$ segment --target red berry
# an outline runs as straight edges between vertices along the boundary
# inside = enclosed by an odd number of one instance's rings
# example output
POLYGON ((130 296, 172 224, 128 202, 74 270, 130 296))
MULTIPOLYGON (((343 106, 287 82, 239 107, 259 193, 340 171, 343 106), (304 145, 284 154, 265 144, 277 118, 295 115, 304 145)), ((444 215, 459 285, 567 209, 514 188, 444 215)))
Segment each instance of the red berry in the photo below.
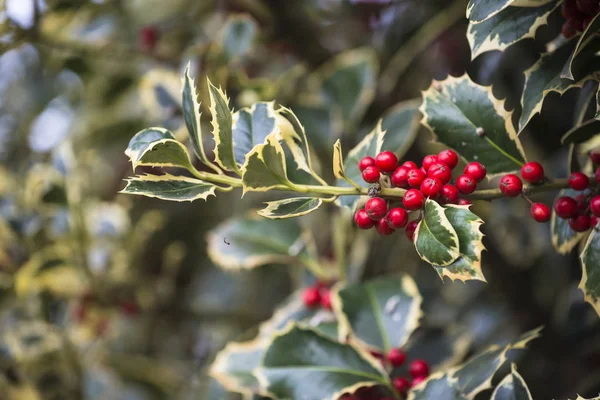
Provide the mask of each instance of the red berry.
POLYGON ((378 154, 375 159, 375 164, 379 169, 381 171, 385 173, 390 173, 394 171, 398 166, 398 158, 393 152, 389 151, 385 151, 378 154))
POLYGON ((440 194, 442 187, 442 183, 439 179, 435 178, 427 177, 422 183, 420 187, 421 192, 425 197, 429 197, 434 198, 440 194))
POLYGON ((406 209, 412 211, 420 209, 424 206, 425 199, 422 193, 417 189, 408 189, 404 195, 403 200, 403 204, 406 209))
POLYGON ((411 161, 407 161, 403 163, 402 166, 405 167, 410 170, 411 169, 418 168, 417 164, 415 162, 411 161))
POLYGON ((580 17, 582 14, 578 7, 576 3, 576 0, 566 0, 563 4, 561 8, 561 13, 562 15, 565 19, 576 18, 580 17))
POLYGON ((321 296, 319 288, 315 287, 309 287, 304 289, 302 296, 304 305, 309 308, 313 308, 320 304, 321 300, 321 296))
POLYGON ((534 220, 541 223, 549 221, 551 216, 551 209, 546 204, 540 203, 533 203, 530 210, 532 216, 534 220))
POLYGON ((570 26, 578 32, 582 32, 583 30, 583 22, 584 18, 572 18, 567 20, 570 26))
POLYGON ((387 213, 388 209, 386 201, 381 198, 377 197, 373 197, 367 201, 364 208, 368 215, 371 219, 377 221, 383 218, 387 213))
POLYGON ((595 179, 597 183, 600 183, 600 167, 596 169, 595 174, 595 179))
POLYGON ((567 219, 572 217, 576 215, 578 211, 578 205, 575 199, 571 197, 566 196, 562 196, 557 199, 554 204, 554 210, 557 215, 558 216, 563 219, 567 219))
POLYGON ((570 218, 568 222, 571 229, 577 232, 583 232, 589 229, 590 227, 591 219, 588 215, 584 214, 580 215, 578 215, 574 217, 570 218))
POLYGON ((157 28, 153 26, 145 26, 140 32, 139 38, 140 44, 139 42, 140 48, 144 51, 152 51, 155 47, 158 41, 159 37, 159 32, 157 28))
POLYGON ((406 237, 412 242, 414 239, 414 234, 417 228, 419 222, 416 220, 409 222, 406 227, 405 232, 406 237))
POLYGON ((566 39, 569 39, 576 35, 577 32, 573 26, 571 25, 570 20, 568 20, 563 23, 561 30, 563 35, 566 39))
POLYGON ((383 218, 376 222, 376 229, 378 233, 384 236, 392 235, 391 234, 395 232, 394 228, 392 228, 388 222, 387 218, 383 218))
POLYGON ((485 166, 478 162, 472 162, 468 164, 467 165, 464 170, 464 174, 475 180, 477 182, 481 182, 486 176, 487 172, 485 166))
POLYGON ((459 200, 459 193, 458 189, 454 186, 450 184, 447 184, 442 187, 441 192, 441 201, 445 204, 456 204, 459 200))
POLYGON ((401 394, 405 395, 408 391, 411 386, 410 382, 405 378, 401 377, 400 377, 393 379, 393 385, 396 390, 401 394))
POLYGON ((421 166, 420 171, 423 172, 424 176, 427 176, 427 171, 423 166, 422 168, 421 166))
POLYGON ((373 166, 370 166, 365 168, 362 172, 362 176, 364 181, 368 183, 376 183, 379 181, 380 177, 380 172, 378 168, 373 166))
POLYGON ((590 220, 590 226, 593 228, 595 228, 598 224, 599 219, 598 216, 594 215, 593 214, 590 220))
POLYGON ((404 166, 402 166, 397 168, 391 176, 391 182, 393 186, 403 188, 408 188, 408 181, 407 183, 409 169, 404 166))
POLYGON ((329 290, 324 290, 321 292, 321 296, 320 301, 322 307, 326 309, 331 310, 331 294, 329 290))
POLYGON ((414 168, 416 169, 412 169, 408 172, 408 176, 407 180, 408 184, 412 187, 419 187, 425 178, 427 176, 419 169, 414 168))
POLYGON ((462 175, 457 178, 456 185, 457 189, 463 194, 469 194, 475 191, 476 187, 476 181, 470 177, 466 175, 462 175))
POLYGON ((590 158, 593 163, 597 165, 600 164, 600 151, 596 150, 595 150, 590 153, 590 158))
POLYGON ((393 208, 388 212, 387 219, 389 224, 393 229, 397 229, 402 228, 406 226, 408 222, 408 213, 402 208, 396 207, 398 208, 393 208))
POLYGON ((395 367, 398 367, 405 363, 406 355, 401 349, 397 348, 392 348, 387 354, 387 358, 391 365, 395 367))
POLYGON ((596 216, 600 216, 600 195, 597 195, 593 197, 590 202, 590 209, 592 213, 596 216))
POLYGON ((472 204, 469 200, 462 198, 461 197, 458 201, 458 205, 468 205, 472 204))
POLYGON ((412 383, 411 388, 413 388, 417 386, 421 383, 427 379, 428 378, 425 376, 420 377, 415 377, 412 383))
POLYGON ((458 157, 457 153, 450 149, 447 149, 440 152, 437 157, 438 157, 438 162, 442 163, 446 165, 451 169, 454 169, 458 163, 458 157))
POLYGON ((410 375, 414 378, 421 377, 425 377, 429 375, 429 368, 428 364, 425 360, 419 359, 413 361, 410 365, 409 369, 410 375))
POLYGON ((598 0, 576 0, 576 4, 578 8, 581 12, 591 16, 594 16, 600 12, 600 9, 598 0))
POLYGON ((450 181, 452 177, 452 173, 450 167, 442 163, 437 163, 430 166, 427 174, 429 177, 436 178, 440 180, 442 184, 446 184, 450 181))
POLYGON ((508 197, 515 197, 521 194, 523 185, 519 177, 513 174, 507 174, 501 178, 500 182, 499 187, 503 194, 508 197))
POLYGON ((572 189, 579 191, 585 190, 588 187, 589 183, 589 178, 584 174, 580 172, 575 172, 570 175, 568 179, 569 185, 572 189))
POLYGON ((436 155, 428 155, 424 157, 422 163, 422 167, 427 171, 431 165, 432 165, 438 162, 438 159, 436 155))
POLYGON ((541 164, 537 162, 533 161, 527 163, 522 167, 521 171, 521 175, 524 180, 530 183, 534 184, 538 183, 542 181, 544 177, 544 170, 541 164))
POLYGON ((368 166, 369 167, 375 166, 375 160, 373 157, 367 156, 361 159, 359 163, 359 168, 361 172, 365 170, 368 166))
POLYGON ((577 206, 578 213, 585 213, 585 212, 587 208, 587 199, 585 195, 584 194, 580 194, 576 196, 575 199, 577 206))
POLYGON ((375 223, 374 222, 369 216, 366 210, 364 209, 360 209, 355 213, 354 220, 357 226, 361 229, 369 229, 373 227, 375 223))

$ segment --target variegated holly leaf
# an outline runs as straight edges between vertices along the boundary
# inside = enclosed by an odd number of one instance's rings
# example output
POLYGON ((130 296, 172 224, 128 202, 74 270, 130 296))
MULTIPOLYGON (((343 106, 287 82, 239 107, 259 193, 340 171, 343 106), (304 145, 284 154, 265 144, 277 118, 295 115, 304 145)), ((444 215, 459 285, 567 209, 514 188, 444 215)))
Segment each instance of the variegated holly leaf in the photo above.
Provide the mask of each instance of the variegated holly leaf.
POLYGON ((497 386, 492 395, 491 400, 532 400, 532 397, 528 387, 521 375, 517 372, 515 364, 511 364, 511 373, 504 378, 497 386))
POLYGON ((467 18, 472 22, 481 22, 493 17, 509 6, 528 7, 528 8, 532 7, 541 6, 552 1, 553 0, 470 0, 467 9, 467 18))
POLYGON ((483 244, 483 235, 480 230, 483 221, 466 206, 446 205, 444 211, 447 218, 451 225, 457 233, 459 246, 459 252, 460 256, 452 263, 444 267, 434 265, 435 270, 441 278, 448 277, 453 280, 478 280, 485 281, 481 267, 481 253, 485 248, 483 244))
POLYGON ((413 144, 419 130, 420 125, 418 109, 421 102, 420 98, 401 102, 393 106, 382 115, 382 128, 386 133, 384 139, 383 148, 392 151, 401 159, 413 144))
POLYGON ((600 396, 594 398, 588 399, 584 399, 583 397, 579 396, 574 400, 600 400, 600 396))
POLYGON ((305 129, 293 111, 285 107, 282 107, 277 110, 277 124, 279 128, 281 137, 290 152, 298 170, 302 171, 314 177, 322 183, 325 183, 315 174, 312 164, 309 144, 305 129))
POLYGON ((239 393, 246 395, 252 395, 259 392, 260 388, 258 380, 253 371, 258 367, 268 344, 268 340, 264 339, 256 339, 248 342, 231 342, 222 350, 218 354, 210 369, 210 375, 222 384, 228 391, 239 393))
POLYGON ((560 2, 551 2, 538 7, 508 7, 487 20, 477 23, 470 22, 468 27, 467 36, 471 49, 471 56, 473 60, 479 55, 489 51, 498 50, 504 50, 516 42, 529 38, 534 38, 538 28, 548 23, 548 18, 553 11, 559 6, 560 2))
POLYGON ((340 335, 339 330, 339 325, 337 321, 329 321, 325 322, 317 324, 319 325, 314 326, 314 329, 323 335, 327 337, 337 341, 340 335))
POLYGON ((194 169, 192 165, 188 151, 181 143, 176 140, 171 132, 162 128, 148 128, 139 132, 131 139, 125 152, 125 154, 129 157, 134 169, 138 166, 169 167, 180 167, 190 170, 194 169))
POLYGON ((240 174, 239 168, 237 164, 234 152, 233 135, 232 129, 233 127, 233 120, 232 113, 229 107, 229 101, 224 91, 220 88, 215 87, 208 79, 208 85, 210 102, 211 122, 213 130, 212 134, 215 142, 215 158, 217 163, 224 169, 230 171, 234 171, 240 174))
POLYGON ((302 123, 312 147, 320 155, 325 155, 330 149, 337 137, 340 136, 343 130, 343 118, 340 111, 325 104, 324 105, 305 102, 293 105, 293 109, 298 118, 302 123))
POLYGON ((267 207, 257 212, 260 215, 266 218, 273 219, 281 219, 297 217, 311 213, 320 207, 323 202, 321 198, 307 197, 296 197, 277 201, 267 202, 267 207))
POLYGON ((478 85, 470 80, 469 76, 465 75, 459 78, 451 77, 441 82, 434 82, 430 88, 423 93, 423 103, 420 108, 423 117, 421 122, 431 130, 438 141, 454 149, 464 158, 468 161, 479 161, 486 165, 490 177, 518 169, 525 163, 525 155, 512 123, 512 113, 505 111, 504 102, 495 98, 492 93, 491 88, 478 85))
POLYGON ((468 400, 469 398, 462 393, 458 387, 457 379, 441 372, 436 374, 431 375, 425 382, 410 390, 407 400, 428 400, 432 399, 441 400, 468 400))
POLYGON ((276 120, 276 116, 273 102, 259 102, 254 104, 249 108, 243 108, 233 114, 233 134, 234 152, 235 160, 238 165, 244 165, 246 161, 246 157, 252 150, 257 145, 265 143, 268 136, 274 133, 277 127, 276 120))
POLYGON ((594 116, 595 119, 600 120, 600 85, 599 87, 596 94, 596 112, 594 116))
POLYGON ((580 256, 582 267, 582 276, 579 288, 584 292, 584 300, 591 304, 600 316, 600 232, 595 228, 592 231, 580 256))
POLYGON ((197 179, 181 176, 176 176, 169 174, 163 175, 140 175, 126 180, 127 184, 125 188, 120 193, 139 195, 173 201, 192 201, 200 199, 207 200, 208 196, 215 195, 216 185, 197 179))
POLYGON ((456 231, 446 216, 444 208, 435 201, 427 198, 423 211, 423 216, 416 229, 414 238, 414 242, 417 252, 422 259, 430 264, 442 267, 450 265, 460 257, 459 244, 459 239, 456 231))
POLYGON ((266 142, 255 146, 247 156, 246 161, 241 170, 244 194, 249 191, 257 191, 264 192, 283 185, 288 186, 292 185, 287 176, 287 171, 284 151, 281 145, 278 141, 275 132, 267 137, 266 142))
POLYGON ((336 400, 344 393, 352 393, 360 387, 378 385, 390 386, 387 374, 376 364, 376 360, 349 344, 340 343, 324 335, 313 329, 300 327, 292 324, 288 329, 276 334, 266 352, 261 366, 256 370, 262 388, 267 392, 277 398, 288 399, 319 399, 336 400))
POLYGON ((561 78, 573 80, 575 79, 574 70, 574 65, 575 61, 584 51, 588 46, 592 48, 594 52, 599 50, 600 43, 596 40, 593 40, 600 29, 600 15, 596 15, 592 21, 588 25, 586 29, 578 39, 575 47, 569 57, 561 72, 561 78))
POLYGON ((319 90, 324 103, 341 111, 343 120, 351 124, 361 120, 367 108, 374 98, 377 76, 379 68, 376 56, 371 50, 364 48, 347 51, 336 56, 325 64, 312 76, 313 80, 312 85, 319 90))
MULTIPOLYGON (((552 211, 551 222, 551 227, 552 243, 556 251, 560 254, 567 254, 582 240, 586 233, 572 231, 568 223, 568 219, 563 219, 557 216, 553 209, 552 211)), ((557 198, 564 196, 575 197, 581 192, 570 189, 563 189, 558 193, 557 198)))
POLYGON ((266 219, 253 213, 244 217, 232 218, 224 222, 209 232, 207 239, 208 243, 208 254, 214 263, 225 269, 248 269, 271 263, 284 263, 298 261, 305 264, 316 263, 316 259, 313 238, 309 231, 303 231, 296 219, 289 219, 281 221, 266 219))
POLYGON ((410 335, 418 326, 422 313, 421 308, 422 298, 414 281, 409 275, 382 278, 359 284, 349 285, 336 290, 333 299, 333 309, 339 320, 340 337, 349 337, 351 343, 386 352, 392 348, 404 346, 410 335))
POLYGON ((600 64, 592 59, 593 55, 587 50, 583 51, 573 64, 573 70, 577 79, 573 81, 569 79, 565 79, 560 76, 565 60, 574 50, 577 44, 575 40, 570 40, 562 45, 552 52, 544 53, 538 61, 530 68, 525 73, 525 81, 523 93, 521 99, 522 112, 519 122, 519 131, 522 131, 531 119, 535 115, 541 111, 545 97, 552 92, 556 92, 562 95, 569 89, 577 87, 581 88, 588 80, 593 79, 593 75, 586 74, 584 71, 591 71, 600 64))
POLYGON ((586 141, 590 139, 594 136, 600 134, 600 121, 595 119, 591 119, 580 124, 574 127, 564 134, 560 141, 564 144, 576 143, 581 143, 586 141))
POLYGON ((349 184, 357 188, 357 189, 361 187, 349 177, 346 175, 344 165, 342 149, 340 140, 339 139, 335 142, 334 146, 333 155, 333 172, 335 177, 339 180, 345 180, 349 184))
MULTIPOLYGON (((374 157, 381 152, 386 132, 381 129, 383 128, 380 121, 375 128, 358 144, 348 153, 343 165, 346 177, 354 182, 360 182, 362 179, 362 174, 358 166, 359 162, 363 157, 368 156, 374 157)), ((336 202, 337 205, 354 209, 359 199, 359 196, 341 196, 336 202)), ((336 186, 349 187, 353 186, 349 182, 343 179, 337 179, 336 186)))

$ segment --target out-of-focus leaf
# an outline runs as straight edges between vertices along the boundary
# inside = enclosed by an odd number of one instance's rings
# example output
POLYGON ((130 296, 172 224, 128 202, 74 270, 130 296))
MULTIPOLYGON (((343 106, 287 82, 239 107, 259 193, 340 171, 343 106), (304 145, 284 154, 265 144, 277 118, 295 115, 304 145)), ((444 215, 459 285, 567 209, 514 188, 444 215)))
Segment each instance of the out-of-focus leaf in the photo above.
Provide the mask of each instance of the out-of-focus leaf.
POLYGON ((521 375, 518 373, 514 364, 511 364, 511 373, 504 378, 497 386, 492 395, 491 400, 532 400, 532 397, 528 387, 521 375))
POLYGON ((579 288, 583 291, 585 300, 592 305, 592 306, 600 316, 600 235, 596 229, 593 229, 580 256, 582 265, 582 276, 579 288))
POLYGON ((571 129, 560 139, 563 144, 577 143, 581 143, 586 141, 590 139, 594 136, 600 134, 600 121, 595 119, 591 119, 571 129))
POLYGON ((248 54, 251 49, 256 38, 258 28, 256 23, 250 16, 241 14, 242 15, 234 15, 229 17, 220 33, 220 43, 227 64, 231 64, 237 62, 243 57, 248 54))
POLYGON ((415 139, 420 127, 418 112, 418 108, 420 104, 420 99, 415 99, 398 103, 386 111, 382 116, 382 129, 386 132, 383 145, 383 148, 393 151, 400 159, 409 149, 412 145, 415 139))
POLYGON ((600 29, 600 18, 597 14, 588 25, 582 35, 578 37, 577 43, 573 51, 569 57, 561 72, 561 78, 573 80, 575 79, 573 69, 573 65, 578 56, 582 53, 586 46, 591 45, 593 46, 592 40, 597 33, 600 29))

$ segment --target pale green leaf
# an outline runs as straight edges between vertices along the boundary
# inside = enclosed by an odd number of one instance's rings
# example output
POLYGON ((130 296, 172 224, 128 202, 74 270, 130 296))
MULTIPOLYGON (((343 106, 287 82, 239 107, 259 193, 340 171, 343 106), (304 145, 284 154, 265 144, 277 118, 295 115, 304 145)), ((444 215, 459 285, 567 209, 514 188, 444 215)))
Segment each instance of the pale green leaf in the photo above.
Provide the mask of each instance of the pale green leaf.
POLYGON ((213 130, 212 134, 215 142, 215 155, 216 161, 224 170, 240 172, 234 154, 233 134, 232 131, 233 121, 228 99, 224 91, 220 88, 215 87, 208 79, 208 85, 210 102, 211 122, 213 130))
POLYGON ((297 217, 309 214, 319 208, 323 202, 321 198, 307 197, 296 197, 277 201, 267 202, 267 207, 257 212, 260 215, 266 218, 273 219, 283 219, 297 217))
POLYGON ((286 161, 284 151, 277 139, 275 133, 268 136, 264 144, 256 145, 251 152, 247 154, 246 161, 241 170, 244 194, 249 191, 260 191, 262 192, 270 190, 281 185, 290 186, 291 184, 287 177, 286 161))
POLYGON ((234 153, 235 159, 238 165, 244 165, 246 161, 246 157, 252 150, 257 145, 265 143, 268 136, 276 131, 277 127, 276 122, 276 116, 273 102, 260 102, 253 104, 251 108, 244 108, 233 114, 233 133, 234 153))
POLYGON ((200 199, 206 200, 208 196, 215 195, 216 185, 196 179, 183 176, 176 176, 168 174, 162 175, 141 175, 127 180, 127 185, 120 193, 139 195, 173 201, 192 201, 200 199))
POLYGON ((220 34, 220 43, 225 59, 228 64, 234 63, 249 53, 256 39, 258 28, 256 22, 250 16, 243 14, 230 16, 227 20, 220 34))
POLYGON ((414 242, 417 252, 422 259, 430 264, 443 267, 451 264, 458 259, 460 255, 459 248, 459 239, 456 231, 446 216, 444 208, 435 201, 427 198, 423 212, 423 216, 417 227, 414 238, 414 242))

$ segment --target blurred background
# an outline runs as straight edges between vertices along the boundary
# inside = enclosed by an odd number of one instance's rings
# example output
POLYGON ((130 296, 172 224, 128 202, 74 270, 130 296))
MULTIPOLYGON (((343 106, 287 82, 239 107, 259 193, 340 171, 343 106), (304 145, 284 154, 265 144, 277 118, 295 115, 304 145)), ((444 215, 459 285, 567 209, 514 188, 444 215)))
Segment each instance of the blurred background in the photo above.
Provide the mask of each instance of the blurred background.
MULTIPOLYGON (((466 0, 0 0, 0 400, 63 399, 236 399, 205 374, 217 351, 270 316, 278 302, 311 279, 297 269, 271 265, 236 273, 218 270, 206 253, 206 234, 232 215, 243 215, 273 195, 229 193, 193 203, 174 203, 117 194, 133 171, 123 152, 133 134, 146 127, 161 126, 171 129, 179 139, 187 140, 181 107, 181 74, 189 62, 201 97, 205 132, 210 132, 205 78, 223 86, 236 109, 260 100, 273 100, 294 110, 304 125, 324 174, 331 181, 330 161, 332 145, 339 137, 348 150, 401 102, 418 98, 433 80, 468 73, 478 84, 493 85, 496 97, 507 99, 506 108, 518 110, 524 72, 560 30, 560 14, 556 12, 535 40, 525 40, 503 52, 486 53, 472 62, 466 37, 466 0), (323 76, 341 69, 338 82, 323 93, 323 76), (361 99, 349 112, 348 99, 361 99), (352 64, 352 74, 344 75, 343 67, 352 64)), ((383 239, 351 230, 351 214, 329 206, 299 221, 314 233, 322 263, 340 262, 342 252, 355 280, 395 272, 412 273, 425 299, 426 325, 448 329, 458 326, 471 335, 471 352, 491 343, 505 341, 542 324, 545 332, 518 365, 536 400, 596 395, 600 389, 600 333, 598 317, 576 288, 582 272, 575 253, 561 257, 553 250, 548 226, 534 223, 525 200, 476 204, 475 210, 486 222, 483 268, 488 284, 442 282, 431 268, 420 261, 410 243, 398 235, 383 239), (351 237, 347 248, 336 250, 336 233, 343 229, 351 237)), ((560 136, 572 126, 575 104, 588 88, 552 96, 521 136, 528 158, 542 161, 551 176, 567 176, 567 150, 560 146, 560 136)), ((414 160, 439 149, 428 133, 415 124, 416 140, 408 139, 405 159, 414 160)), ((539 198, 551 204, 553 193, 539 198)))

